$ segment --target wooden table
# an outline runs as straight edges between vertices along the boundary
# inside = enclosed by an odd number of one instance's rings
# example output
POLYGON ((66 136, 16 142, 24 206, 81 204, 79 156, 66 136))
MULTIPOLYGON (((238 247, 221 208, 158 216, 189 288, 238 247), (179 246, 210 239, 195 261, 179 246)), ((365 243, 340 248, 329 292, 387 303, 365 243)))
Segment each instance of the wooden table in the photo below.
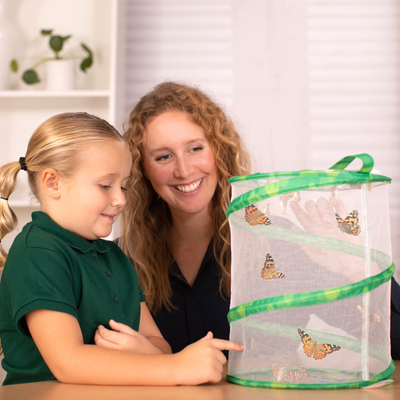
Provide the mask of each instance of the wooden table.
POLYGON ((285 399, 296 400, 390 400, 400 399, 400 361, 395 361, 396 369, 394 376, 395 383, 376 389, 350 389, 328 390, 299 390, 252 388, 228 383, 224 378, 219 384, 208 384, 192 387, 187 386, 173 387, 136 387, 76 385, 63 384, 56 381, 32 383, 0 387, 0 400, 7 400, 107 400, 123 400, 127 399, 154 400, 164 399, 179 400, 266 400, 281 400, 285 399))

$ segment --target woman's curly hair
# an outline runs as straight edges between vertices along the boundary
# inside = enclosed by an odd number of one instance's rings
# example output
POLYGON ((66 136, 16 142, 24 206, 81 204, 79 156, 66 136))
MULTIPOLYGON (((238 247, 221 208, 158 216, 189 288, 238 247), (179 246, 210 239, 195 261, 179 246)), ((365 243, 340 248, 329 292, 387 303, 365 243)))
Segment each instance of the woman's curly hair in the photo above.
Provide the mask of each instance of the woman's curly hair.
POLYGON ((124 136, 130 147, 133 162, 131 178, 127 186, 127 204, 122 215, 120 245, 133 262, 136 268, 140 285, 144 292, 148 308, 154 313, 163 306, 169 309, 173 308, 171 301, 172 291, 168 276, 168 269, 173 259, 170 248, 169 239, 172 222, 168 205, 157 194, 150 183, 144 175, 143 164, 142 143, 147 124, 164 112, 176 110, 187 113, 193 122, 203 129, 212 148, 218 172, 218 182, 212 201, 213 252, 219 266, 220 284, 221 293, 230 296, 230 232, 226 217, 226 213, 231 197, 231 190, 228 179, 233 176, 249 174, 250 167, 250 159, 232 122, 221 108, 211 98, 198 88, 175 82, 164 82, 157 86, 140 100, 131 112, 124 136))

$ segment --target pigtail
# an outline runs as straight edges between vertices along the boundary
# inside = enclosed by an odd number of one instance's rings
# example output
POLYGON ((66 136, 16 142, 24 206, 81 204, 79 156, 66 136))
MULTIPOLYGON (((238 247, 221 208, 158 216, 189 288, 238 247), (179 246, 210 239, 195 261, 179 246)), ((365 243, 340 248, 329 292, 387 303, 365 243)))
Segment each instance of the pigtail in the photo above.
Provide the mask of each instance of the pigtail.
POLYGON ((8 200, 10 195, 14 192, 17 181, 17 176, 21 168, 20 162, 12 162, 0 167, 0 192, 1 196, 0 203, 0 271, 4 266, 7 255, 7 253, 4 249, 1 244, 2 239, 16 227, 18 221, 16 215, 12 209, 10 208, 8 200))

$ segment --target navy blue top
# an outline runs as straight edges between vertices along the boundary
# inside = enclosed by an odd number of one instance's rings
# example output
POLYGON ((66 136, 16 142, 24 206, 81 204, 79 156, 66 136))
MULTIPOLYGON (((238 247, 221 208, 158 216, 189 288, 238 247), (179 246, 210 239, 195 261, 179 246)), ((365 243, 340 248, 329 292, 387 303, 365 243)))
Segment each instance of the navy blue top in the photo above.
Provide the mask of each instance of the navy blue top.
POLYGON ((152 314, 155 321, 165 339, 170 345, 174 353, 180 351, 188 345, 200 339, 206 335, 208 331, 212 331, 215 338, 229 339, 229 325, 227 317, 229 309, 229 298, 223 298, 219 289, 219 277, 218 273, 219 269, 216 261, 213 255, 212 244, 210 244, 201 265, 197 276, 192 286, 189 285, 180 270, 176 262, 170 266, 169 277, 173 293, 171 301, 175 308, 169 313, 165 307, 158 310, 156 314, 152 314))

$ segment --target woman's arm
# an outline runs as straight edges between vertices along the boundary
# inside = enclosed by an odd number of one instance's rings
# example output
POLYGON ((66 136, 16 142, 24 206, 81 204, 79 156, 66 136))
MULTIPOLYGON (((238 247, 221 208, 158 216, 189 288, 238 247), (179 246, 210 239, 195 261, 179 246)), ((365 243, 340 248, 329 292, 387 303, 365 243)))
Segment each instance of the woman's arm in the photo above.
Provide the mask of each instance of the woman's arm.
POLYGON ((153 319, 144 301, 141 304, 141 312, 139 330, 138 332, 126 325, 111 320, 110 323, 111 331, 103 326, 99 326, 95 334, 95 342, 98 346, 144 354, 171 354, 171 349, 169 345, 164 339, 153 319))
POLYGON ((195 385, 207 382, 218 382, 222 377, 223 364, 227 361, 220 350, 233 350, 242 351, 244 347, 236 343, 218 339, 213 339, 210 333, 204 338, 189 346, 179 353, 155 355, 139 354, 84 344, 80 327, 76 318, 69 314, 56 311, 39 309, 28 313, 25 317, 31 335, 44 360, 58 381, 67 383, 82 384, 115 385, 195 385))

